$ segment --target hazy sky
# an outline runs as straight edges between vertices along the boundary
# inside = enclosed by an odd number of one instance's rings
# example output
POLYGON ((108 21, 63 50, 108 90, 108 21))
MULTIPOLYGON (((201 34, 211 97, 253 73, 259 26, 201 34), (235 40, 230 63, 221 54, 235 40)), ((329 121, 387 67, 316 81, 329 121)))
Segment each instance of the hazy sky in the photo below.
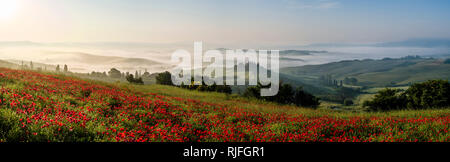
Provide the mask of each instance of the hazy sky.
POLYGON ((152 42, 156 43, 187 42, 198 40, 210 43, 239 44, 304 44, 322 42, 368 43, 401 40, 411 38, 424 38, 439 37, 450 38, 450 1, 446 0, 0 0, 0 41, 72 42, 110 41, 115 42, 152 42))

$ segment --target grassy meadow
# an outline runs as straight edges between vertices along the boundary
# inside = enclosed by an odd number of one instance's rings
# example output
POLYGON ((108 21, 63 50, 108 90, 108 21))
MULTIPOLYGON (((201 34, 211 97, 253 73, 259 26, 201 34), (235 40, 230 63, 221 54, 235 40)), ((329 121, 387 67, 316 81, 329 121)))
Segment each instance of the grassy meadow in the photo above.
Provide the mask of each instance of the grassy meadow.
POLYGON ((219 93, 201 92, 160 85, 133 85, 119 82, 111 83, 84 79, 52 73, 40 73, 32 71, 16 70, 1 68, 0 73, 1 96, 0 113, 0 140, 4 142, 159 142, 167 141, 180 142, 249 142, 359 142, 394 141, 401 142, 432 141, 449 141, 450 109, 410 110, 383 112, 349 111, 344 109, 338 110, 328 109, 334 103, 324 103, 317 109, 305 108, 287 105, 282 105, 219 93))

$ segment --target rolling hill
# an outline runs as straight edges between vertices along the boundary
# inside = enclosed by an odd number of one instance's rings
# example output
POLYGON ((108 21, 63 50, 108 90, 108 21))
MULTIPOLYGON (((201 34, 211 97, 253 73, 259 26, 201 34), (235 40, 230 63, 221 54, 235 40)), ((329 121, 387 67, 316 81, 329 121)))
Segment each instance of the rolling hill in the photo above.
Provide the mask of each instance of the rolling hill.
POLYGON ((19 64, 23 61, 27 63, 31 61, 49 65, 62 65, 66 64, 70 67, 72 71, 77 72, 83 72, 83 73, 95 71, 108 71, 109 69, 114 67, 124 71, 135 72, 133 71, 139 70, 143 71, 146 69, 157 71, 162 71, 170 67, 170 65, 149 59, 143 58, 139 58, 116 56, 110 56, 100 55, 82 52, 53 51, 35 51, 31 50, 29 51, 21 52, 17 52, 17 54, 7 54, 0 56, 0 59, 14 63, 19 64))
POLYGON ((403 85, 416 82, 419 82, 431 79, 450 79, 450 65, 444 63, 444 60, 428 58, 414 57, 404 57, 406 58, 395 59, 387 58, 380 60, 371 60, 373 59, 359 60, 343 61, 319 65, 310 65, 298 67, 282 68, 281 72, 306 83, 315 83, 320 76, 327 75, 332 75, 333 79, 342 80, 346 77, 352 77, 358 79, 358 85, 373 87, 379 87, 397 85, 403 85))
POLYGON ((0 67, 13 68, 17 68, 18 66, 19 65, 6 61, 0 60, 0 67))
POLYGON ((108 64, 113 65, 134 66, 144 66, 161 64, 161 63, 154 61, 146 59, 140 58, 131 58, 112 56, 103 56, 86 53, 78 52, 46 52, 40 57, 44 57, 46 58, 46 62, 50 63, 63 62, 77 62, 89 64, 108 64))
POLYGON ((15 70, 0 68, 0 82, 2 92, 0 98, 0 142, 363 142, 389 141, 394 142, 429 141, 449 141, 450 135, 448 131, 449 121, 449 109, 437 110, 415 110, 374 113, 366 112, 340 112, 326 109, 316 110, 287 105, 281 105, 217 93, 209 93, 186 90, 175 87, 156 85, 136 85, 117 83, 108 83, 81 79, 58 74, 40 73, 32 71, 15 70))

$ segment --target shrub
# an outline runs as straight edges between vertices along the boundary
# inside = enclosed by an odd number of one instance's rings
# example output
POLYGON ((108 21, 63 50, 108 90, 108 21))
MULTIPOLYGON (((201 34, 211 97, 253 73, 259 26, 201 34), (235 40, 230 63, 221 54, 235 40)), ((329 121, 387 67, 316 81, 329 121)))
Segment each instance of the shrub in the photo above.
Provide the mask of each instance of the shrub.
POLYGON ((444 63, 445 64, 450 64, 450 58, 449 58, 445 60, 444 63))
POLYGON ((412 109, 420 109, 437 108, 446 107, 450 106, 450 84, 448 81, 440 80, 431 80, 426 82, 414 84, 404 92, 402 93, 398 90, 390 89, 386 89, 378 92, 374 99, 371 101, 366 101, 363 106, 367 106, 373 110, 382 110, 405 109, 407 108, 412 109))
POLYGON ((432 108, 439 107, 443 107, 450 106, 450 84, 448 81, 440 80, 431 80, 426 82, 413 84, 405 93, 408 101, 407 108, 417 109, 432 108))
POLYGON ((232 92, 232 90, 230 86, 228 85, 217 85, 216 87, 215 85, 214 91, 217 92, 229 94, 233 93, 232 92))
POLYGON ((401 109, 406 107, 405 97, 404 94, 399 94, 399 90, 397 89, 392 89, 386 88, 386 89, 378 91, 375 97, 372 101, 365 101, 363 105, 369 107, 369 109, 374 110, 390 110, 401 109))
POLYGON ((156 76, 156 82, 157 84, 166 85, 174 85, 172 81, 172 80, 171 76, 172 77, 170 72, 166 71, 166 72, 161 73, 156 76))
POLYGON ((308 92, 304 91, 302 87, 300 87, 296 89, 295 93, 294 102, 297 106, 312 107, 316 107, 321 104, 320 103, 319 101, 320 99, 316 97, 311 94, 307 93, 308 92))
POLYGON ((248 87, 243 94, 244 97, 253 98, 261 98, 260 95, 260 90, 261 88, 257 86, 250 86, 252 87, 248 87))
POLYGON ((25 137, 23 130, 19 127, 19 116, 13 111, 9 109, 0 109, 0 141, 4 141, 5 140, 8 142, 13 142, 18 141, 25 137))
POLYGON ((288 84, 279 83, 281 84, 280 85, 279 92, 274 96, 261 96, 260 93, 261 89, 270 87, 270 85, 264 86, 260 84, 247 88, 245 92, 243 94, 244 97, 255 98, 273 102, 284 104, 294 104, 298 106, 309 107, 316 107, 320 104, 319 102, 319 98, 316 97, 311 94, 304 91, 301 87, 294 90, 292 86, 288 84))
POLYGON ((108 75, 112 78, 121 78, 122 76, 121 72, 115 68, 112 68, 108 73, 108 75))
POLYGON ((273 97, 272 101, 274 101, 278 103, 286 104, 295 103, 295 100, 297 99, 294 98, 295 92, 293 88, 290 84, 282 84, 280 87, 278 94, 274 96, 273 97))
POLYGON ((138 84, 144 84, 143 80, 141 79, 143 78, 136 78, 131 74, 127 76, 126 77, 126 78, 129 83, 138 84))
POLYGON ((345 101, 344 99, 344 105, 346 106, 350 106, 354 104, 355 103, 351 100, 350 99, 346 99, 345 101))
POLYGON ((199 85, 195 84, 200 82, 194 81, 194 78, 191 78, 191 84, 189 85, 184 85, 183 83, 179 86, 178 87, 187 89, 192 90, 204 91, 211 92, 217 92, 222 93, 231 94, 232 92, 231 86, 227 85, 218 85, 215 83, 212 85, 207 85, 205 84, 207 83, 203 82, 199 85))

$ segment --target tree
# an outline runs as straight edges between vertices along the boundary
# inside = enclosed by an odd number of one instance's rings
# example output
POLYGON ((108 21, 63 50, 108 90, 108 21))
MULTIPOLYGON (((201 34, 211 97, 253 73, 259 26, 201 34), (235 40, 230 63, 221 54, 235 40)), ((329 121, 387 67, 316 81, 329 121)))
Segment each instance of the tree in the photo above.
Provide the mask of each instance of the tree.
POLYGON ((126 78, 129 83, 136 84, 144 84, 144 83, 142 79, 143 78, 136 78, 131 74, 127 76, 126 77, 126 78))
POLYGON ((374 110, 380 110, 384 111, 389 110, 393 110, 402 109, 406 107, 406 100, 404 94, 399 94, 400 90, 396 89, 394 89, 386 88, 386 89, 378 91, 375 97, 372 101, 365 101, 363 105, 369 107, 369 109, 374 110))
POLYGON ((120 71, 115 68, 112 68, 108 73, 108 75, 112 78, 121 78, 122 75, 120 71))
POLYGON ((302 87, 300 87, 295 90, 294 103, 294 104, 298 106, 311 107, 315 108, 320 105, 319 99, 320 101, 320 99, 304 91, 302 87))
POLYGON ((212 89, 214 89, 214 91, 222 93, 231 94, 232 92, 231 86, 227 85, 218 85, 214 86, 211 86, 212 89))
POLYGON ((382 110, 405 109, 420 109, 437 108, 446 107, 450 106, 450 84, 448 81, 440 80, 431 80, 421 83, 417 83, 412 85, 404 92, 400 94, 400 90, 392 89, 386 89, 378 92, 374 99, 371 101, 366 101, 363 106, 367 106, 373 110, 382 110))
POLYGON ((161 73, 156 76, 156 82, 157 84, 166 85, 173 85, 172 78, 172 76, 170 72, 166 71, 166 72, 161 73))
POLYGON ((60 70, 60 65, 57 65, 56 67, 56 71, 59 72, 60 70))
POLYGON ((350 106, 354 104, 354 102, 350 99, 346 99, 344 102, 345 107, 346 106, 350 106))
POLYGON ((33 62, 31 60, 30 62, 30 69, 33 70, 34 68, 33 62))
POLYGON ((279 89, 279 91, 276 95, 271 98, 273 98, 272 101, 274 101, 278 103, 287 104, 288 104, 292 103, 294 99, 294 95, 295 93, 292 86, 289 84, 279 84, 281 85, 279 89))
POLYGON ((445 64, 450 64, 450 58, 449 58, 445 60, 444 63, 445 64))
POLYGON ((256 98, 260 99, 261 98, 260 95, 260 89, 262 89, 258 86, 260 85, 256 86, 253 86, 249 87, 244 91, 243 96, 245 97, 252 98, 256 98))
POLYGON ((64 71, 66 74, 69 70, 68 71, 68 67, 65 63, 64 67, 64 71))
POLYGON ((343 82, 346 84, 352 85, 356 85, 358 81, 356 78, 350 78, 346 77, 346 79, 345 77, 343 82))
POLYGON ((150 78, 151 74, 149 72, 145 71, 142 76, 144 78, 150 78))
POLYGON ((270 85, 264 86, 263 87, 260 83, 256 86, 248 87, 244 93, 243 94, 244 97, 254 98, 261 99, 267 101, 275 102, 283 104, 294 104, 298 106, 309 107, 313 107, 313 108, 317 107, 320 103, 318 98, 304 91, 302 87, 300 87, 294 90, 294 89, 290 84, 286 84, 280 83, 280 85, 279 92, 274 96, 261 96, 260 93, 261 89, 270 87, 270 85))
POLYGON ((345 100, 351 98, 353 98, 360 94, 360 89, 356 88, 355 90, 355 88, 345 87, 338 87, 336 90, 337 94, 336 94, 338 98, 337 99, 340 103, 344 103, 345 100))
POLYGON ((417 83, 410 86, 405 92, 408 103, 407 107, 413 109, 421 109, 428 108, 443 107, 450 106, 450 84, 448 81, 440 80, 432 80, 421 83, 417 83))

